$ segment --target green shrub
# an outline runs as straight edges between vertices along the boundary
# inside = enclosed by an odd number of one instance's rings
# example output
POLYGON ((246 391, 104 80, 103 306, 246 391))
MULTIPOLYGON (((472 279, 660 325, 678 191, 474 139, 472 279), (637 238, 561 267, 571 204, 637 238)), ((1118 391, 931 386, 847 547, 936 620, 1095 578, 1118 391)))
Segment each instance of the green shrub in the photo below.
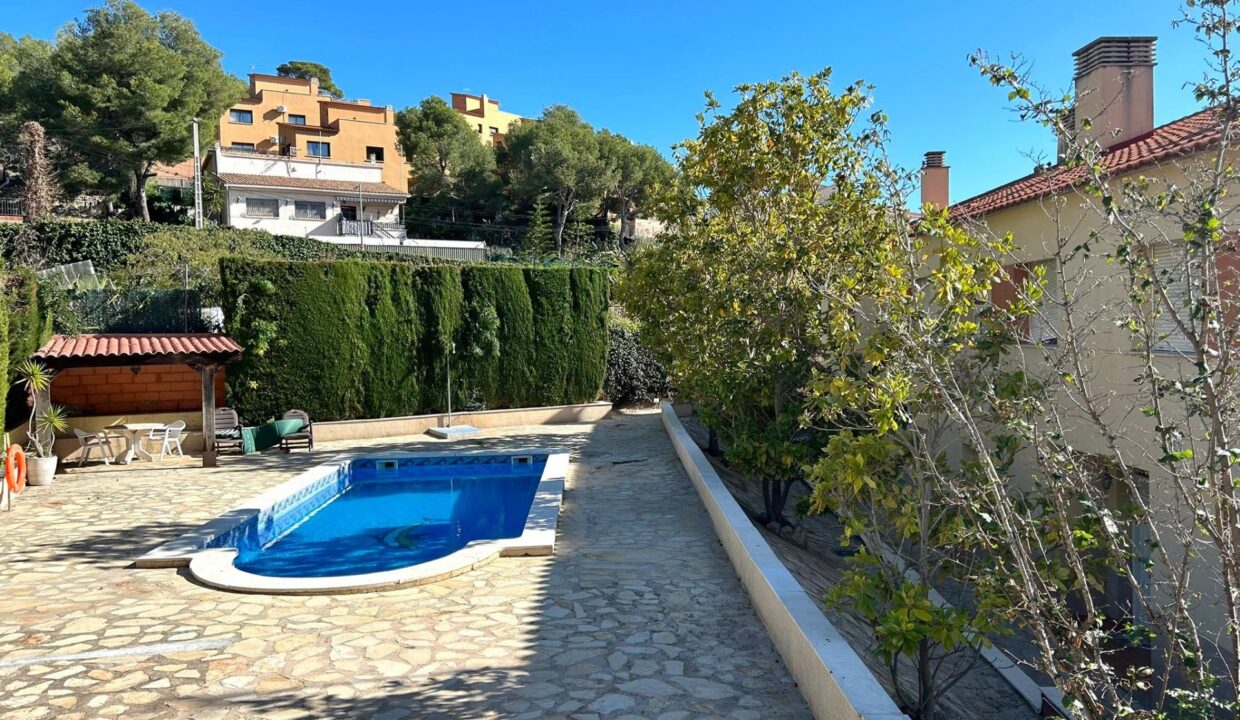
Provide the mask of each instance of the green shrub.
POLYGON ((666 370, 648 349, 640 343, 637 333, 631 328, 614 322, 609 329, 609 340, 604 395, 617 406, 648 404, 659 398, 666 398, 672 390, 666 370))
POLYGON ((167 226, 137 221, 115 220, 91 221, 70 221, 56 220, 29 225, 15 224, 0 225, 0 241, 3 245, 4 258, 21 262, 36 261, 45 267, 87 260, 91 261, 97 271, 107 271, 119 266, 126 258, 139 250, 143 239, 167 226))
POLYGON ((243 359, 228 371, 229 401, 248 421, 258 422, 298 407, 320 420, 384 417, 446 411, 447 404, 447 360, 452 347, 452 408, 498 408, 585 402, 597 399, 605 373, 607 277, 602 269, 524 268, 507 265, 454 266, 348 260, 328 262, 265 261, 231 256, 220 261, 226 331, 247 349, 243 359))

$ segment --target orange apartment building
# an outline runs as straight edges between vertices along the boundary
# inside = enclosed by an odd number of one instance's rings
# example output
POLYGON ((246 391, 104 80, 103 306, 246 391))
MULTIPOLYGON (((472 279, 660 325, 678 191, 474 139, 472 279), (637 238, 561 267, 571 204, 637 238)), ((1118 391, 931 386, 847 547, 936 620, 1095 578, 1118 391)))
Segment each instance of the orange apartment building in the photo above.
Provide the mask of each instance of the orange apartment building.
POLYGON ((328 241, 382 243, 405 238, 400 211, 408 196, 409 167, 398 145, 394 108, 373 106, 369 100, 339 100, 320 93, 318 81, 251 73, 249 96, 232 105, 220 119, 216 145, 208 162, 208 171, 218 178, 226 193, 222 221, 228 226, 268 230, 274 234, 306 236, 328 241))
POLYGON ((476 95, 461 93, 450 93, 451 107, 466 120, 472 130, 475 130, 483 143, 490 146, 501 143, 512 127, 523 122, 522 116, 501 110, 499 101, 489 98, 486 94, 476 95))

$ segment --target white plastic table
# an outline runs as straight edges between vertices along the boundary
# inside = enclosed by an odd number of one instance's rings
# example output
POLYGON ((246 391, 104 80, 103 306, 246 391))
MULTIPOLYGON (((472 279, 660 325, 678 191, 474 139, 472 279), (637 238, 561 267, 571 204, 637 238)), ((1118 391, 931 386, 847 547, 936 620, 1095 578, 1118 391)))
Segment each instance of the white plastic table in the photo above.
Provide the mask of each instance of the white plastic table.
POLYGON ((124 451, 118 460, 119 464, 128 464, 134 460, 136 456, 144 456, 148 460, 154 460, 154 456, 142 447, 138 439, 139 435, 148 433, 153 430, 163 430, 166 426, 162 423, 124 423, 105 427, 104 430, 119 432, 124 436, 126 443, 124 451))

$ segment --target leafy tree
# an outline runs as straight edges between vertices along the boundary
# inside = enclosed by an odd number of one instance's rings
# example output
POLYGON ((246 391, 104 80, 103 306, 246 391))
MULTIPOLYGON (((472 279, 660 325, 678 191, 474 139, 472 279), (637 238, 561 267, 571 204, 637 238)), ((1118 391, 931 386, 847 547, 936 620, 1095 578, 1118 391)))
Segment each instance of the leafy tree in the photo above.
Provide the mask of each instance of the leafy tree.
POLYGON ((633 237, 632 223, 635 209, 645 206, 652 195, 652 190, 660 184, 669 182, 674 171, 666 159, 652 146, 635 144, 623 136, 604 130, 599 133, 600 151, 604 160, 615 172, 616 182, 608 193, 607 201, 616 208, 620 224, 619 238, 622 242, 633 237))
POLYGON ((481 143, 464 118, 438 97, 428 97, 416 107, 409 107, 397 112, 396 121, 400 143, 411 166, 411 192, 416 195, 459 203, 484 203, 498 195, 495 154, 493 149, 481 143))
POLYGON ((712 96, 698 137, 677 147, 677 187, 669 188, 657 214, 667 225, 665 241, 639 254, 630 274, 620 285, 619 294, 628 312, 642 324, 644 339, 666 365, 679 392, 695 401, 706 419, 728 444, 728 458, 739 470, 762 482, 766 521, 785 524, 783 509, 789 491, 812 453, 799 424, 805 386, 825 333, 817 308, 818 298, 801 270, 821 253, 824 242, 858 228, 855 220, 836 224, 848 202, 862 202, 856 194, 838 193, 832 207, 817 203, 817 188, 864 148, 848 127, 867 100, 859 85, 837 96, 830 92, 825 73, 804 80, 796 75, 779 82, 740 86, 741 101, 731 113, 723 113, 712 96), (802 129, 799 134, 781 132, 782 124, 802 129))
POLYGON ((130 0, 109 0, 104 6, 88 10, 84 19, 62 29, 50 58, 51 82, 37 103, 53 136, 79 152, 87 169, 107 188, 125 193, 134 214, 149 220, 145 190, 155 162, 177 163, 191 154, 191 120, 196 116, 204 122, 203 136, 211 137, 215 120, 243 90, 239 80, 220 69, 220 53, 203 41, 189 20, 168 11, 152 16, 130 0))
MULTIPOLYGON (((943 504, 946 493, 936 474, 947 469, 927 462, 882 433, 892 409, 850 402, 847 393, 828 413, 821 398, 842 382, 855 393, 870 386, 865 364, 881 360, 881 345, 863 349, 851 307, 824 306, 824 291, 851 287, 861 293, 880 286, 898 258, 896 238, 910 237, 908 218, 889 210, 889 185, 900 176, 883 162, 886 132, 881 113, 870 114, 868 87, 859 82, 833 94, 829 71, 737 88, 742 100, 727 114, 711 96, 699 137, 677 148, 676 184, 661 194, 659 218, 667 224, 661 242, 638 253, 631 275, 619 285, 625 308, 642 322, 643 336, 669 368, 678 393, 693 399, 709 426, 718 431, 731 467, 762 482, 766 522, 783 523, 783 507, 792 484, 803 477, 815 485, 808 510, 837 512, 844 526, 843 543, 864 542, 831 599, 869 621, 876 635, 874 649, 891 676, 903 708, 923 720, 935 719, 940 697, 965 675, 998 616, 989 604, 970 611, 936 602, 933 585, 976 559, 977 550, 961 520, 964 511, 943 504)), ((873 391, 901 411, 907 393, 895 383, 877 385, 873 391)))
POLYGON ((344 97, 344 93, 333 81, 330 69, 324 65, 315 62, 294 60, 286 62, 278 66, 276 70, 277 74, 282 77, 297 78, 309 80, 313 78, 318 80, 320 90, 327 92, 333 97, 338 99, 344 97))
POLYGON ((564 253, 564 229, 577 206, 590 206, 599 202, 615 183, 616 172, 602 159, 598 137, 591 126, 583 121, 575 111, 558 104, 545 110, 537 122, 523 123, 513 128, 506 140, 509 166, 510 190, 517 198, 531 201, 539 195, 547 195, 555 208, 553 236, 558 255, 564 253))

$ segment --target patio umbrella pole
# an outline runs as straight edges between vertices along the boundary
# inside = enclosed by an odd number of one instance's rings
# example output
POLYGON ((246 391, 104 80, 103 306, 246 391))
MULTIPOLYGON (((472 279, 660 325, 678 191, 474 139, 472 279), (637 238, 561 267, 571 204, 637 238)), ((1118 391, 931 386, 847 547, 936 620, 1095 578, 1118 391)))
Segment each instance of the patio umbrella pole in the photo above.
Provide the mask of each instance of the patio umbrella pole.
POLYGON ((447 396, 447 420, 445 426, 428 428, 425 432, 435 438, 443 439, 467 437, 475 435, 480 432, 477 428, 471 425, 454 426, 451 396, 452 391, 451 372, 451 356, 455 351, 454 341, 449 347, 446 353, 447 380, 446 384, 447 396))

